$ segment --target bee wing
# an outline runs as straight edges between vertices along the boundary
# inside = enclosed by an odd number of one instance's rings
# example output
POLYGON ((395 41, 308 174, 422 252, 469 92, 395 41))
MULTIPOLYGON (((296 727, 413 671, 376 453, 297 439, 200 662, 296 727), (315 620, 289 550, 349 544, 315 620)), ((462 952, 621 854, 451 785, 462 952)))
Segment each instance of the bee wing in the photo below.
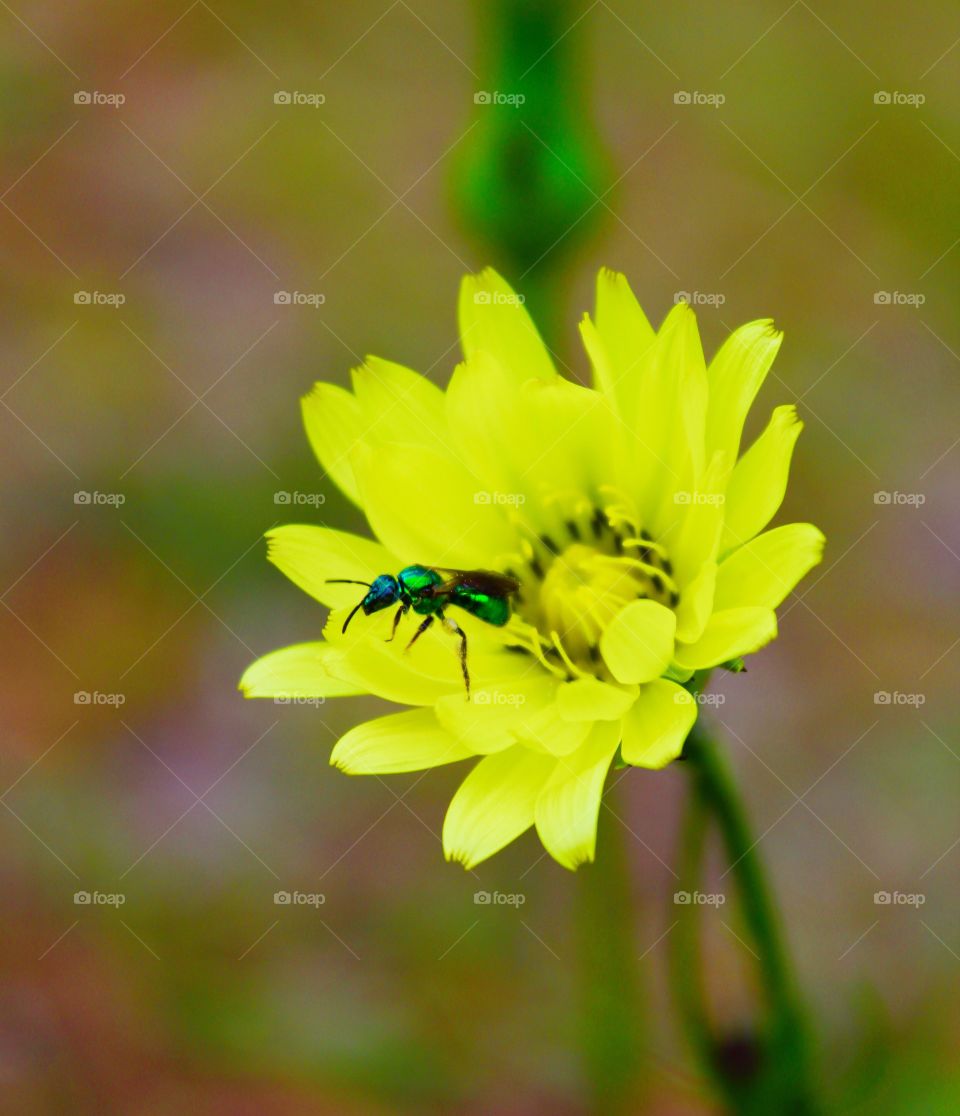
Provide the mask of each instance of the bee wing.
POLYGON ((521 584, 515 578, 490 570, 461 570, 438 567, 438 571, 452 576, 433 589, 434 595, 445 594, 459 587, 466 587, 494 596, 506 596, 519 590, 521 584))

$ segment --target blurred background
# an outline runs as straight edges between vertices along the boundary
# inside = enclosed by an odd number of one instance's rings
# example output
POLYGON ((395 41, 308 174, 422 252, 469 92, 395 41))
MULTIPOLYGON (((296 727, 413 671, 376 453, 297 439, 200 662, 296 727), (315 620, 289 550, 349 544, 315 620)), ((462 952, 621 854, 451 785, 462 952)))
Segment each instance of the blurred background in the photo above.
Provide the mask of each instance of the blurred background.
MULTIPOLYGON (((0 450, 3 949, 0 953, 0 1087, 8 1113, 564 1113, 587 1111, 580 1056, 574 907, 580 880, 557 867, 529 835, 471 874, 443 862, 438 832, 460 769, 386 779, 349 779, 327 766, 331 745, 348 726, 381 710, 359 697, 310 706, 244 702, 235 684, 256 655, 319 634, 324 614, 265 561, 262 533, 278 521, 367 528, 310 457, 297 401, 318 377, 341 383, 368 351, 447 379, 458 358, 455 307, 460 274, 496 262, 524 289, 523 269, 470 231, 484 226, 476 163, 496 128, 517 131, 495 68, 474 7, 421 0, 325 4, 42 2, 0 9, 0 290, 0 450), (523 906, 477 905, 477 890, 524 895, 523 906), (277 891, 324 897, 310 903, 275 903, 277 891)), ((772 315, 787 339, 753 416, 754 432, 776 404, 796 401, 806 421, 781 522, 811 518, 828 534, 826 561, 782 608, 781 639, 720 687, 712 717, 740 777, 815 1023, 823 1084, 839 1112, 934 1114, 958 1111, 960 933, 957 722, 960 403, 960 21, 955 6, 780 3, 639 5, 605 0, 562 7, 561 31, 524 80, 562 62, 576 75, 553 91, 582 132, 572 154, 542 142, 542 158, 583 170, 576 231, 556 246, 563 323, 551 337, 571 376, 587 375, 575 334, 600 264, 624 270, 655 323, 684 291, 697 308, 708 355, 736 323, 772 315)), ((715 1111, 676 1025, 665 977, 684 771, 632 772, 614 790, 629 831, 635 945, 643 979, 645 1052, 637 1111, 686 1114, 715 1111)), ((704 912, 714 1010, 733 1032, 752 1015, 750 967, 733 905, 704 912)))

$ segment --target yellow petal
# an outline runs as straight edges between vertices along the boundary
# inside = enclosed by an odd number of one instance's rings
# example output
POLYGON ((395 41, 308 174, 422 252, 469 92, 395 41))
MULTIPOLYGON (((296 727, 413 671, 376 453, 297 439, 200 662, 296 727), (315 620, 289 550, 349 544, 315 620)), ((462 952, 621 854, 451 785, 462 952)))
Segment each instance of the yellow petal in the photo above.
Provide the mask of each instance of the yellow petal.
POLYGON ((520 746, 484 757, 468 775, 452 799, 443 825, 443 845, 446 859, 461 862, 468 870, 519 836, 533 824, 536 801, 557 762, 554 758, 520 746))
POLYGON ((554 770, 536 801, 535 817, 538 834, 548 852, 562 865, 572 870, 594 859, 598 816, 603 786, 619 740, 619 725, 615 723, 600 723, 595 726, 584 744, 573 754, 559 759, 554 770))
POLYGON ((503 278, 490 267, 478 274, 466 276, 462 282, 459 301, 459 322, 461 345, 466 358, 481 350, 490 354, 518 384, 531 377, 553 378, 556 372, 548 351, 520 298, 503 278))
POLYGON ((470 743, 476 753, 498 751, 516 744, 525 733, 525 726, 536 711, 554 701, 558 681, 537 666, 514 676, 501 676, 488 683, 474 684, 469 702, 462 691, 441 699, 436 704, 437 717, 441 724, 456 737, 470 743))
POLYGON ((378 718, 358 725, 341 737, 332 752, 330 763, 349 774, 390 774, 421 770, 469 758, 472 752, 443 729, 436 720, 432 709, 416 709, 378 718))
POLYGON ((736 461, 745 418, 779 350, 783 335, 775 329, 772 320, 766 319, 748 323, 734 330, 724 342, 711 362, 707 371, 709 390, 706 430, 707 453, 723 451, 731 465, 736 461))
POLYGON ((662 768, 680 755, 684 742, 697 717, 696 702, 689 692, 675 683, 660 679, 642 688, 640 697, 623 718, 621 752, 625 762, 632 765, 652 769, 662 768))
POLYGON ((515 534, 499 505, 483 502, 484 481, 470 474, 462 462, 418 445, 379 444, 376 451, 363 445, 354 456, 354 467, 367 517, 375 534, 405 562, 464 568, 496 567, 499 561, 516 547, 515 534))
POLYGON ((811 524, 798 523, 782 526, 758 535, 728 556, 719 568, 715 605, 718 610, 747 606, 777 607, 808 571, 820 562, 825 541, 823 534, 811 524))
POLYGON ((363 687, 337 677, 329 671, 331 646, 324 642, 312 642, 291 646, 268 653, 249 666, 238 684, 247 698, 315 698, 351 695, 365 692, 363 687))
POLYGON ((363 586, 327 584, 327 579, 341 578, 369 582, 380 573, 397 571, 397 560, 380 544, 350 533, 313 525, 286 525, 267 531, 268 559, 300 588, 320 602, 334 608, 351 607, 363 597, 363 586))
POLYGON ((633 688, 626 689, 606 683, 594 678, 583 678, 559 685, 557 690, 556 699, 560 716, 567 720, 574 721, 618 720, 636 699, 637 691, 633 688))
POLYGON ((636 412, 636 402, 644 362, 652 348, 656 335, 623 275, 607 269, 600 269, 596 286, 596 325, 586 324, 582 327, 585 346, 593 361, 595 386, 608 397, 625 420, 631 421, 636 412))
POLYGON ((785 494, 791 457, 795 444, 803 425, 798 418, 795 406, 787 405, 776 408, 767 427, 734 467, 727 489, 721 550, 725 552, 748 541, 763 529, 779 508, 785 494))
POLYGON ((360 406, 350 393, 333 384, 318 382, 301 401, 302 415, 307 435, 314 452, 326 473, 330 475, 341 490, 355 504, 359 503, 359 495, 351 461, 351 452, 367 433, 360 406))
POLYGON ((714 608, 715 588, 718 569, 716 562, 710 561, 704 563, 692 581, 682 589, 681 596, 676 609, 677 621, 676 639, 685 642, 693 642, 700 637, 714 608))
POLYGON ((617 681, 626 684, 637 684, 658 677, 669 665, 673 652, 676 623, 676 616, 671 610, 656 602, 648 600, 636 600, 625 606, 607 626, 601 636, 600 649, 604 660, 617 681))
POLYGON ((399 364, 369 355, 361 367, 355 368, 351 374, 356 398, 362 412, 366 438, 369 442, 382 441, 418 444, 445 453, 450 443, 445 421, 443 392, 424 376, 399 364))
POLYGON ((777 633, 776 615, 771 608, 755 607, 738 607, 716 612, 711 616, 699 641, 689 645, 678 645, 675 656, 676 663, 687 669, 698 670, 712 667, 757 650, 775 638, 777 633))

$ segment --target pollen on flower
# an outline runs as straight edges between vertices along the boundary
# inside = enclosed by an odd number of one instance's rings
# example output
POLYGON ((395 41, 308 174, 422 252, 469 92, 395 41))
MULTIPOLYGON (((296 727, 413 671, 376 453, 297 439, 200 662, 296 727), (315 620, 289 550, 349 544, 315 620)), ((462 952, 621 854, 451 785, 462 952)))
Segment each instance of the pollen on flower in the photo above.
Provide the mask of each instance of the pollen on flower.
POLYGON ((666 549, 637 526, 635 516, 620 502, 579 500, 574 511, 562 520, 563 534, 541 535, 527 545, 523 564, 526 568, 513 631, 524 634, 526 647, 552 671, 565 677, 608 677, 598 648, 603 631, 627 603, 639 599, 648 599, 672 608, 680 601, 666 549))

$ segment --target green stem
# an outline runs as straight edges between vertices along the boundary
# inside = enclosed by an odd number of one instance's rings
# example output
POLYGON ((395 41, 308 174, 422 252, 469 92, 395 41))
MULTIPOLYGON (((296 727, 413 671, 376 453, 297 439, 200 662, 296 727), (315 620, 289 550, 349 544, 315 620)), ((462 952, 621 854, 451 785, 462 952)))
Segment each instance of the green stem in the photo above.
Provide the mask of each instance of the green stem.
POLYGON ((580 1040, 585 1072, 591 1096, 589 1111, 597 1116, 615 1116, 636 1111, 636 1095, 643 1037, 640 1024, 639 968, 632 916, 633 900, 623 828, 608 809, 602 805, 596 862, 581 867, 577 873, 580 1000, 580 1040))
POLYGON ((698 935, 699 923, 697 904, 683 906, 674 943, 674 980, 680 1007, 694 1047, 725 1096, 731 1112, 757 1114, 774 1111, 792 1116, 806 1116, 821 1111, 811 1084, 809 1051, 805 1022, 772 897, 737 787, 724 755, 713 740, 698 726, 689 737, 683 754, 691 769, 693 784, 681 857, 682 888, 696 890, 703 858, 707 821, 714 819, 723 841, 730 872, 736 881, 742 913, 753 944, 764 1000, 764 1019, 754 1034, 717 1038, 709 1022, 703 989, 698 935))

